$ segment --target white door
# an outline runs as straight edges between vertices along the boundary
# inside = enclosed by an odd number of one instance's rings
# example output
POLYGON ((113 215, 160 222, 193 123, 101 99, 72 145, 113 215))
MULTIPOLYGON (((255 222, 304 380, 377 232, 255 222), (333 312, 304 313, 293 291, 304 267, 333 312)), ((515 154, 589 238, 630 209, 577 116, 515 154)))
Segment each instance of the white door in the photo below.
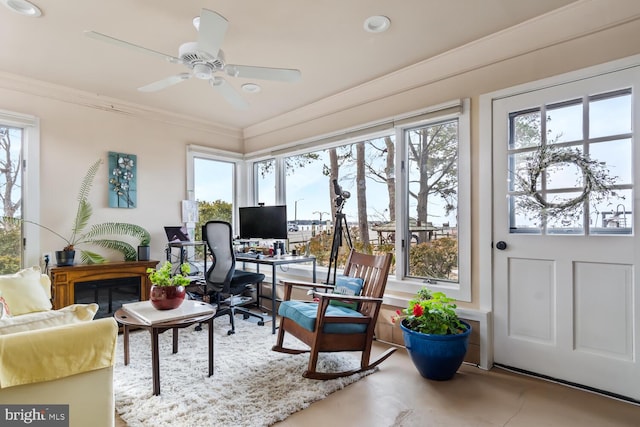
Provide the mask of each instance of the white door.
MULTIPOLYGON (((640 203, 633 183, 639 183, 637 137, 639 107, 637 85, 640 81, 640 70, 634 68, 500 99, 493 102, 493 170, 494 358, 496 363, 586 386, 640 401, 640 366, 637 349, 640 338, 640 289, 635 271, 639 261, 640 247, 635 233, 639 225, 636 213, 640 203), (555 159, 567 160, 567 150, 579 150, 581 162, 588 155, 601 164, 606 177, 614 180, 614 194, 604 194, 603 200, 596 200, 596 191, 570 215, 564 212, 541 216, 532 194, 528 194, 518 176, 530 182, 531 176, 537 177, 535 186, 540 200, 552 211, 555 206, 580 197, 585 176, 575 163, 551 162, 546 174, 527 173, 525 167, 544 144, 558 150, 555 159)), ((589 167, 587 179, 598 175, 598 167, 589 167)))

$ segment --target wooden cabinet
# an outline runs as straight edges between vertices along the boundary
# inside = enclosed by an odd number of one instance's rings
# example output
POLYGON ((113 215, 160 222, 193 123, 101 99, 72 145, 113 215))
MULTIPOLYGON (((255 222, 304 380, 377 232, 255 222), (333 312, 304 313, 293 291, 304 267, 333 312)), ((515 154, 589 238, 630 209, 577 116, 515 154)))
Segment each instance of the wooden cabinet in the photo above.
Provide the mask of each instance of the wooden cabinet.
POLYGON ((75 284, 91 281, 104 281, 106 286, 109 282, 109 280, 134 277, 139 278, 140 288, 140 295, 142 300, 148 300, 151 284, 146 272, 147 268, 157 266, 158 261, 133 261, 129 262, 108 262, 100 264, 85 264, 62 267, 53 267, 50 271, 52 286, 52 296, 54 309, 58 309, 75 303, 75 284))

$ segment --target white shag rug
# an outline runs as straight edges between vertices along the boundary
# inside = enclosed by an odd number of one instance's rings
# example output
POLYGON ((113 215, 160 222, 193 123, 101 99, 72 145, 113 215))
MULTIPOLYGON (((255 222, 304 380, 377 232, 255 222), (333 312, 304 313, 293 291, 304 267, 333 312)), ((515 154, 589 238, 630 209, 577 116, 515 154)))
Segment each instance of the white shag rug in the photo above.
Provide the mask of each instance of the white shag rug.
MULTIPOLYGON (((207 378, 208 354, 207 330, 197 331, 192 327, 179 330, 179 352, 172 355, 171 330, 160 335, 160 377, 161 395, 152 396, 150 332, 143 330, 130 333, 130 364, 124 367, 122 335, 118 337, 117 357, 114 373, 115 409, 128 426, 219 426, 249 427, 269 426, 375 371, 377 368, 364 373, 327 381, 306 379, 301 376, 308 364, 308 354, 292 355, 271 351, 276 339, 269 325, 260 326, 244 320, 239 316, 236 321, 236 334, 227 336, 228 318, 223 317, 214 321, 214 375, 207 378)), ((327 353, 320 355, 318 370, 328 372, 359 368, 359 353, 327 353)), ((284 343, 305 348, 303 343, 288 335, 284 343)))

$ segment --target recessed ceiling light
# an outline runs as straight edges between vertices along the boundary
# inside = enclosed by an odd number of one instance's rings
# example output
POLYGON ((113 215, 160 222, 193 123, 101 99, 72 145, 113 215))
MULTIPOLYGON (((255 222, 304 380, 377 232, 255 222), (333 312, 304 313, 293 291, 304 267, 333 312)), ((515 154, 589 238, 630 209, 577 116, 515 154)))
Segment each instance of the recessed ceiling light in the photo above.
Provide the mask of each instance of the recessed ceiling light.
POLYGON ((381 15, 373 16, 366 19, 364 23, 364 28, 367 32, 376 33, 380 33, 386 31, 390 26, 391 22, 389 18, 381 15))
POLYGON ((0 0, 0 2, 6 6, 10 10, 19 14, 31 17, 38 17, 42 15, 41 11, 38 7, 26 0, 0 0))
POLYGON ((257 84, 253 83, 246 83, 241 86, 244 91, 250 93, 257 93, 261 91, 261 87, 257 84))

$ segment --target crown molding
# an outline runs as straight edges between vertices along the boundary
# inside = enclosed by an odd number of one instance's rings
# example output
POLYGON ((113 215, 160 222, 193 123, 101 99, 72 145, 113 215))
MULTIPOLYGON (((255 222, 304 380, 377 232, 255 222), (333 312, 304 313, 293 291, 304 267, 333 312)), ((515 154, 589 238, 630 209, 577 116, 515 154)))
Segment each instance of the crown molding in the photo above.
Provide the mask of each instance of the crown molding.
POLYGON ((242 130, 237 128, 209 122, 159 109, 152 108, 96 94, 21 76, 5 72, 0 72, 0 88, 33 96, 100 110, 113 113, 127 115, 135 118, 159 122, 173 126, 184 127, 202 132, 239 140, 242 140, 242 130))

